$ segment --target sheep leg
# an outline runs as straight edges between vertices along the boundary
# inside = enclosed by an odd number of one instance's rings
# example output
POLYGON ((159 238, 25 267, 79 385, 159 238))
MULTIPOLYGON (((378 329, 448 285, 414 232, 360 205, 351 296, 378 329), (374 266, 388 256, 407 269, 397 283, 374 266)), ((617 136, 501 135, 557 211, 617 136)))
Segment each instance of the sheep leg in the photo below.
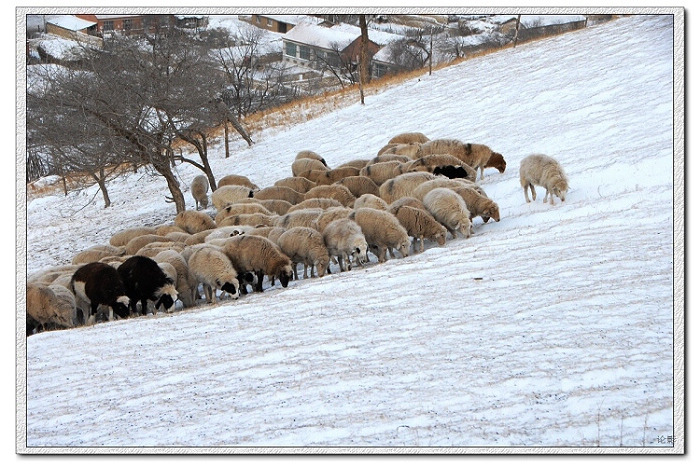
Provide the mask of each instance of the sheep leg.
POLYGON ((263 292, 263 287, 264 271, 260 270, 256 272, 257 278, 257 282, 255 286, 255 291, 258 292, 263 292))
POLYGON ((424 251, 424 237, 422 236, 420 236, 420 252, 423 253, 424 251))
POLYGON ((533 201, 536 200, 536 193, 535 188, 533 184, 529 184, 532 193, 532 197, 533 201))

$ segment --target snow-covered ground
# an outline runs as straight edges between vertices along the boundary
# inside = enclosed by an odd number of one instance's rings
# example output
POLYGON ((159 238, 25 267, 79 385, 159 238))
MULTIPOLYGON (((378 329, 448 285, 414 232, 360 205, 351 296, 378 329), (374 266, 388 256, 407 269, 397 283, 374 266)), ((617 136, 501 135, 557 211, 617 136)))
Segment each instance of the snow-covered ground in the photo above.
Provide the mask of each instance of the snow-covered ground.
MULTIPOLYGON (((500 206, 501 222, 475 223, 476 234, 406 258, 280 286, 227 303, 31 336, 26 341, 26 409, 20 406, 20 447, 27 451, 104 451, 127 448, 140 453, 176 447, 180 452, 264 448, 285 452, 299 448, 391 450, 409 447, 420 449, 609 448, 646 447, 651 453, 673 451, 670 435, 681 448, 683 433, 674 433, 674 338, 674 282, 674 202, 673 16, 633 16, 477 58, 415 79, 347 107, 290 128, 272 128, 254 136, 254 147, 237 142, 231 159, 224 159, 222 143, 212 147, 214 174, 243 173, 262 187, 291 174, 290 165, 298 150, 314 149, 333 167, 352 159, 373 157, 393 134, 418 130, 433 138, 448 137, 487 144, 504 155, 509 165, 504 174, 488 169, 482 187, 500 206), (568 173, 571 189, 565 203, 543 204, 544 189, 538 188, 538 201, 526 204, 517 178, 520 159, 536 151, 556 157, 568 173)), ((32 200, 27 205, 27 272, 67 262, 80 249, 107 242, 112 233, 126 226, 171 222, 175 214, 163 181, 144 170, 110 183, 111 208, 104 209, 96 187, 32 200)), ((197 172, 184 164, 176 169, 185 187, 197 172)))

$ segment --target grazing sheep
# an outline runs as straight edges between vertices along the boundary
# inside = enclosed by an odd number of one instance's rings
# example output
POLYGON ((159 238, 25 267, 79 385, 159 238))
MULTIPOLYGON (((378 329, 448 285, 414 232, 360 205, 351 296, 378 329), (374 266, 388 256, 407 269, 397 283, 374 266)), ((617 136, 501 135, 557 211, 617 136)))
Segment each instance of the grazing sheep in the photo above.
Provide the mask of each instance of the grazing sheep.
MULTIPOLYGON (((174 266, 168 263, 162 262, 158 262, 158 266, 169 279, 175 284, 177 280, 177 271, 174 266)), ((120 264, 115 265, 112 266, 118 267, 120 264)), ((181 295, 180 291, 177 292, 181 295)))
POLYGON ((151 258, 155 257, 159 253, 163 251, 170 250, 181 252, 186 246, 186 244, 181 242, 155 242, 146 245, 137 251, 134 255, 143 256, 151 258))
POLYGON ((368 165, 384 162, 397 162, 403 165, 412 161, 413 161, 413 158, 403 155, 388 153, 384 153, 386 154, 381 154, 377 156, 369 161, 368 165))
POLYGON ((165 236, 161 236, 154 234, 147 234, 136 237, 132 239, 126 244, 125 249, 125 255, 135 255, 140 249, 149 244, 155 242, 171 242, 171 239, 165 236))
MULTIPOLYGON (((65 273, 55 278, 50 284, 51 285, 59 285, 64 287, 70 291, 70 284, 72 277, 72 273, 65 273)), ((104 262, 102 263, 106 263, 108 262, 104 262)))
POLYGON ((273 186, 271 187, 266 187, 255 193, 253 198, 257 200, 285 200, 294 206, 304 200, 305 194, 296 191, 288 187, 273 186))
POLYGON ((304 159, 314 159, 321 162, 324 166, 328 167, 328 166, 324 158, 322 157, 317 153, 313 151, 309 150, 303 150, 299 152, 298 152, 296 156, 295 155, 295 160, 304 159))
POLYGON ((184 243, 188 246, 200 244, 205 242, 206 236, 215 231, 215 229, 210 229, 191 235, 184 243))
POLYGON ((218 188, 228 185, 235 185, 247 187, 252 190, 256 191, 260 189, 258 185, 254 184, 248 177, 242 175, 230 174, 232 175, 227 175, 221 178, 218 183, 218 188))
POLYGON ((343 178, 336 182, 335 184, 345 186, 356 198, 366 194, 369 194, 379 196, 379 187, 370 177, 358 175, 356 176, 351 176, 343 178))
POLYGON ((423 133, 417 132, 406 132, 397 135, 391 138, 388 143, 391 144, 395 143, 398 144, 412 144, 416 143, 420 144, 428 142, 430 140, 423 133))
POLYGON ((408 196, 406 197, 402 197, 389 205, 387 211, 395 215, 399 208, 405 206, 409 206, 414 208, 421 209, 427 211, 422 201, 412 196, 408 196))
POLYGON ((283 233, 284 229, 285 228, 279 228, 272 226, 260 226, 262 227, 258 227, 251 229, 252 230, 246 232, 246 234, 251 235, 255 235, 268 238, 273 229, 280 229, 283 233))
POLYGON ((254 202, 250 202, 246 203, 235 203, 227 206, 216 214, 214 221, 217 226, 225 218, 233 215, 246 214, 253 214, 258 213, 268 215, 273 215, 273 213, 260 203, 254 202))
POLYGON ((167 236, 173 233, 182 233, 189 234, 185 230, 180 227, 173 224, 166 224, 162 225, 156 226, 155 230, 155 234, 161 236, 167 236))
POLYGON ((447 188, 435 188, 425 195, 423 202, 427 209, 434 217, 437 221, 447 228, 453 238, 456 238, 456 231, 460 232, 463 236, 467 238, 471 236, 471 215, 467 208, 463 199, 456 193, 452 190, 447 188))
POLYGON ((381 162, 370 164, 360 170, 359 175, 369 177, 378 187, 386 181, 401 174, 401 169, 402 163, 398 161, 388 161, 386 162, 381 162))
POLYGON ((300 175, 309 171, 316 170, 326 171, 329 169, 327 165, 317 159, 305 158, 301 158, 299 159, 295 159, 291 165, 292 175, 296 177, 300 175))
POLYGON ((173 279, 173 283, 178 293, 178 298, 181 300, 184 307, 191 307, 195 305, 194 299, 196 294, 196 290, 197 286, 191 273, 188 266, 188 262, 181 253, 175 250, 166 250, 157 254, 153 259, 160 265, 161 263, 169 265, 175 269, 176 274, 173 279))
POLYGON ((287 214, 297 211, 310 208, 325 209, 344 206, 337 200, 330 198, 309 198, 296 205, 292 206, 288 211, 287 214))
POLYGON ((242 235, 250 232, 254 227, 247 225, 232 225, 230 226, 220 227, 216 229, 211 232, 205 237, 204 242, 209 242, 214 239, 218 239, 232 237, 238 235, 242 235))
POLYGON ((403 257, 409 256, 409 249, 411 245, 411 241, 406 230, 399 222, 397 218, 388 212, 371 208, 360 208, 352 213, 349 218, 354 221, 360 226, 371 251, 376 255, 380 263, 386 261, 386 252, 388 248, 391 257, 394 258, 392 249, 397 249, 403 257))
POLYGON ((194 234, 206 230, 216 228, 216 223, 208 214, 192 210, 184 210, 176 215, 174 221, 175 225, 186 231, 190 234, 194 234))
POLYGON ((480 169, 482 181, 484 169, 488 167, 496 167, 502 173, 505 169, 505 161, 501 155, 492 151, 488 146, 482 144, 464 143, 456 139, 435 139, 421 145, 421 149, 422 155, 435 154, 449 154, 456 157, 476 170, 480 169), (488 165, 491 160, 493 165, 488 165))
POLYGON ((196 285, 202 283, 207 303, 217 302, 216 289, 229 293, 236 300, 239 296, 240 292, 239 275, 228 256, 221 250, 217 248, 211 247, 199 249, 192 254, 188 262, 189 269, 194 279, 196 285))
POLYGON ((481 216, 485 224, 489 219, 493 218, 496 222, 500 222, 500 216, 499 207, 494 201, 478 192, 477 190, 467 187, 455 187, 451 189, 463 198, 473 220, 475 216, 481 216))
POLYGON ((225 185, 218 188, 212 193, 212 202, 216 210, 220 211, 226 206, 237 202, 244 199, 251 198, 254 196, 255 191, 248 187, 239 185, 225 185))
POLYGON ((375 195, 369 194, 364 194, 355 200, 353 207, 356 210, 360 208, 366 207, 373 208, 381 210, 388 210, 389 205, 382 199, 375 195))
POLYGON ((470 187, 479 190, 477 185, 464 179, 450 179, 443 177, 438 177, 432 180, 424 182, 416 187, 413 191, 410 196, 422 200, 427 193, 436 188, 449 188, 470 187))
POLYGON ((338 207, 336 208, 330 208, 322 212, 316 219, 314 225, 310 226, 316 228, 319 232, 323 232, 327 225, 336 220, 346 218, 353 212, 353 209, 348 207, 338 207))
POLYGON ((301 193, 305 193, 309 190, 317 185, 317 183, 309 179, 302 177, 293 176, 281 179, 276 181, 273 186, 283 187, 287 187, 297 192, 301 193))
POLYGON ((281 215, 286 214, 289 209, 294 205, 288 201, 284 200, 272 199, 261 199, 253 198, 238 202, 239 203, 252 203, 261 205, 273 214, 281 215))
POLYGON ((71 263, 74 265, 82 264, 100 261, 103 257, 119 255, 122 255, 126 252, 124 247, 118 247, 110 245, 96 245, 82 251, 72 257, 71 263))
POLYGON ((423 155, 421 144, 417 143, 413 144, 391 144, 387 145, 381 149, 377 156, 388 155, 399 155, 406 156, 411 159, 415 159, 423 155))
POLYGON ((345 166, 327 171, 324 178, 320 179, 326 184, 332 184, 344 178, 349 177, 355 176, 359 175, 360 168, 345 166))
POLYGON ((81 265, 72 264, 70 265, 61 265, 43 269, 31 274, 27 278, 27 283, 42 284, 47 285, 53 282, 57 277, 67 273, 72 275, 81 265))
POLYGON ((323 277, 325 274, 330 262, 330 256, 322 235, 316 229, 305 227, 295 227, 287 230, 278 238, 277 243, 283 253, 289 257, 292 263, 295 280, 298 279, 296 268, 296 263, 302 263, 304 266, 304 279, 308 278, 307 271, 307 267, 310 267, 310 276, 313 277, 315 267, 319 277, 323 277))
POLYGON ((438 176, 425 172, 414 172, 410 173, 402 174, 384 182, 379 188, 379 195, 388 205, 399 199, 406 196, 411 196, 415 188, 424 182, 435 179, 438 176))
POLYGON ((263 292, 262 284, 265 275, 278 278, 282 286, 286 288, 293 275, 291 261, 279 248, 275 243, 263 237, 257 236, 246 235, 229 238, 222 249, 231 260, 234 267, 238 272, 254 272, 257 277, 256 291, 263 292))
POLYGON ((297 227, 301 226, 306 227, 314 227, 317 219, 324 211, 322 208, 307 208, 306 209, 288 212, 287 214, 278 218, 274 225, 280 227, 288 229, 293 227, 297 227))
POLYGON ((185 243, 189 240, 192 235, 186 232, 182 232, 172 231, 164 236, 175 242, 185 243))
POLYGON ((347 218, 340 218, 329 223, 322 232, 324 242, 329 252, 330 256, 337 257, 339 265, 341 271, 346 271, 351 269, 351 264, 353 257, 358 265, 368 262, 368 245, 361 228, 356 222, 347 218))
POLYGON ((148 257, 136 255, 128 259, 116 269, 122 280, 126 294, 129 298, 132 313, 137 314, 137 302, 141 303, 141 314, 145 315, 147 311, 147 300, 155 302, 154 316, 162 304, 166 312, 172 312, 178 296, 177 288, 158 266, 156 261, 148 257))
POLYGON ((128 317, 130 301, 121 277, 115 268, 107 264, 99 262, 94 262, 81 266, 71 277, 70 289, 76 297, 76 303, 82 314, 82 319, 79 323, 86 324, 92 323, 97 314, 98 306, 105 305, 110 308, 110 320, 115 313, 122 318, 128 317))
POLYGON ((190 191, 195 202, 196 210, 205 209, 208 207, 209 200, 207 194, 209 190, 210 186, 208 180, 206 176, 202 174, 195 176, 190 186, 190 191))
POLYGON ((449 154, 429 154, 410 162, 403 167, 403 172, 407 172, 424 171, 439 175, 436 171, 442 173, 447 172, 446 177, 451 178, 458 176, 475 182, 477 174, 476 170, 458 158, 449 154), (466 174, 462 176, 454 166, 461 167, 466 174))
POLYGON ((266 215, 259 213, 254 213, 252 214, 243 214, 230 216, 223 219, 218 225, 219 227, 236 226, 249 226, 253 227, 266 226, 273 226, 280 216, 276 215, 266 215))
POLYGON ((321 185, 311 189, 305 194, 304 199, 307 200, 313 198, 327 198, 334 199, 341 203, 342 206, 352 206, 356 198, 347 187, 340 185, 321 185))
POLYGON ((441 224, 429 213, 426 210, 409 206, 403 206, 397 209, 395 216, 406 230, 409 236, 413 237, 413 251, 424 252, 424 239, 435 241, 440 246, 445 245, 447 232, 446 228, 441 224), (417 247, 420 241, 420 251, 417 247))
POLYGON ((50 326, 52 328, 73 328, 79 324, 77 314, 76 300, 74 295, 71 291, 64 287, 56 284, 44 285, 28 283, 26 293, 26 309, 27 319, 31 319, 39 325, 35 328, 45 330, 50 326))
POLYGON ((156 234, 156 228, 152 227, 134 227, 121 230, 116 233, 110 238, 109 243, 114 246, 126 246, 130 240, 136 237, 149 234, 156 234))
POLYGON ((358 169, 359 170, 366 166, 369 162, 369 159, 355 159, 350 161, 349 161, 337 166, 337 168, 348 167, 353 167, 358 169))
POLYGON ((531 202, 528 196, 528 187, 531 189, 533 201, 536 199, 535 185, 545 187, 546 191, 543 202, 546 203, 549 196, 550 204, 554 205, 554 198, 555 194, 564 203, 568 188, 568 180, 560 164, 555 159, 543 154, 531 154, 522 160, 520 166, 520 183, 523 189, 524 195, 527 203, 531 202))

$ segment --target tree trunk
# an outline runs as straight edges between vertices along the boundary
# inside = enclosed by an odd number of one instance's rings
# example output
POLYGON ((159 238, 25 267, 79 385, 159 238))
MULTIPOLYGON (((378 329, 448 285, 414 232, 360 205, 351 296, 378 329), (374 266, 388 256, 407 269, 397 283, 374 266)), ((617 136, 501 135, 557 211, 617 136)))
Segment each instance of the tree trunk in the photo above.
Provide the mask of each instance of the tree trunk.
POLYGON ((104 207, 107 208, 111 206, 111 201, 108 194, 106 183, 106 179, 103 168, 100 168, 99 175, 96 179, 101 192, 102 192, 103 198, 105 205, 104 207))
POLYGON ((186 209, 185 199, 178 182, 170 166, 169 161, 160 162, 153 162, 154 169, 165 178, 170 192, 172 196, 170 200, 176 204, 176 213, 180 213, 186 209))
POLYGON ((230 156, 229 134, 229 124, 227 120, 225 120, 224 123, 225 153, 225 158, 229 158, 230 156))
POLYGON ((364 84, 369 83, 371 76, 368 69, 368 41, 369 43, 368 35, 367 24, 365 15, 360 15, 359 20, 361 31, 359 78, 359 85, 361 101, 361 104, 364 105, 364 84))
POLYGON ((514 40, 514 47, 516 47, 517 43, 519 28, 520 30, 520 25, 521 15, 518 15, 517 18, 516 22, 516 26, 514 40))

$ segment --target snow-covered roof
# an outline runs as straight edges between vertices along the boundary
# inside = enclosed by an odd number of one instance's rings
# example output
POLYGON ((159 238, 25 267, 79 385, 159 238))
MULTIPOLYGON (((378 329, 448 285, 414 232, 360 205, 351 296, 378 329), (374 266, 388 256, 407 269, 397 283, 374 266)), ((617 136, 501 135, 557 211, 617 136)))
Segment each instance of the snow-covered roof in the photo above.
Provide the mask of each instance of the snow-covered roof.
POLYGON ((257 16, 259 16, 271 19, 275 21, 288 24, 297 25, 301 23, 318 24, 324 21, 320 18, 306 15, 278 15, 262 14, 257 16))
POLYGON ((49 23, 70 31, 79 31, 95 25, 98 23, 90 21, 85 20, 72 15, 60 15, 47 20, 47 23, 49 23))
MULTIPOLYGON (((381 46, 386 45, 403 37, 395 34, 375 29, 368 28, 368 34, 369 40, 381 46)), ((345 23, 344 23, 333 26, 331 30, 344 31, 355 35, 356 38, 361 35, 361 30, 359 27, 345 23)))
POLYGON ((359 34, 333 28, 329 28, 307 23, 300 23, 282 37, 287 40, 295 42, 325 49, 332 49, 335 44, 342 50, 348 46, 359 37, 359 34))

